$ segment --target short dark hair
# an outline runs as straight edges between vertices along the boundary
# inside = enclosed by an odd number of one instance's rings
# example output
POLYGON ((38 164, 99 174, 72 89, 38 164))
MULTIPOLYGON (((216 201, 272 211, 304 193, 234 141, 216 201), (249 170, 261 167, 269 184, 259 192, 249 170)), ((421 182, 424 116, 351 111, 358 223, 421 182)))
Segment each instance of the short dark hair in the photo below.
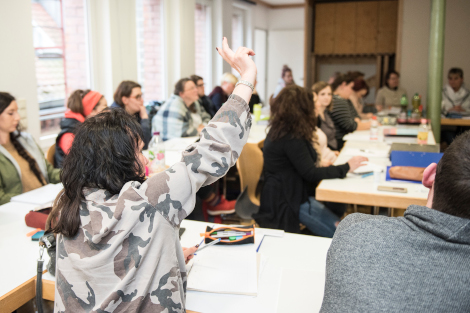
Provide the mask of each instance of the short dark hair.
POLYGON ((337 76, 331 85, 333 93, 343 82, 347 82, 345 83, 348 84, 354 81, 354 77, 348 74, 341 74, 337 76))
POLYGON ((399 78, 400 76, 400 75, 397 71, 393 70, 390 70, 386 73, 385 78, 385 82, 384 82, 387 87, 389 87, 388 83, 388 79, 389 80, 391 75, 394 74, 398 76, 399 78))
POLYGON ((114 100, 120 107, 124 108, 124 104, 122 101, 122 97, 130 97, 132 93, 133 88, 137 88, 135 87, 141 88, 141 85, 133 81, 122 81, 117 88, 114 94, 114 100))
POLYGON ((180 91, 181 92, 184 92, 185 84, 189 81, 193 81, 189 78, 181 78, 175 85, 174 94, 179 96, 180 91))
POLYGON ((190 78, 197 86, 197 82, 200 80, 202 80, 204 79, 200 76, 196 75, 191 75, 190 78))
POLYGON ((353 90, 356 92, 357 92, 364 89, 365 91, 366 89, 366 94, 363 96, 365 97, 368 95, 369 91, 369 87, 365 81, 366 80, 360 79, 355 79, 354 82, 353 90))
POLYGON ((128 181, 144 182, 145 178, 144 165, 139 163, 137 155, 142 134, 141 126, 134 117, 128 114, 122 108, 103 112, 86 120, 77 129, 71 149, 64 160, 61 178, 64 188, 57 197, 47 223, 48 228, 55 233, 60 233, 67 237, 73 237, 78 231, 80 224, 80 207, 85 198, 84 188, 97 188, 106 190, 110 195, 117 195, 128 181))
POLYGON ((455 139, 445 152, 437 167, 434 188, 433 203, 432 207, 438 211, 463 218, 470 219, 470 131, 466 131, 455 139))
POLYGON ((463 70, 460 68, 451 68, 448 73, 448 75, 453 74, 458 74, 462 79, 463 77, 463 70))

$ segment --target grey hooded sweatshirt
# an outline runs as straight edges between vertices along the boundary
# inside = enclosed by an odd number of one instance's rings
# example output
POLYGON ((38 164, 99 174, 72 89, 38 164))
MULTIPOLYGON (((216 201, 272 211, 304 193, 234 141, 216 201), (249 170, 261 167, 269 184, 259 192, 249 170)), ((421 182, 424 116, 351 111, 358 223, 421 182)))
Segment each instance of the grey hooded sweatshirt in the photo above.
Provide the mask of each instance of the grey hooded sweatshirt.
POLYGON ((470 220, 450 215, 422 206, 411 205, 406 211, 404 217, 394 218, 361 214, 351 214, 341 222, 335 234, 327 256, 325 292, 321 312, 462 312, 470 312, 470 220))

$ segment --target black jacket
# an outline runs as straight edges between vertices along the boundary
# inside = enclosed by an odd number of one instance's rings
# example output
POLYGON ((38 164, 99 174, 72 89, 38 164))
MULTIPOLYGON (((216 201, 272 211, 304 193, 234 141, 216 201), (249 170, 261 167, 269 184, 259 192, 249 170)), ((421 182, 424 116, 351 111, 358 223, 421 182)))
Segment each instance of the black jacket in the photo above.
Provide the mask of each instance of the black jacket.
POLYGON ((264 166, 263 170, 264 178, 264 183, 261 193, 260 210, 254 217, 256 221, 261 227, 282 229, 286 231, 295 233, 300 231, 299 210, 301 204, 307 201, 309 196, 314 196, 316 187, 321 180, 335 178, 344 178, 349 170, 349 164, 345 164, 337 166, 321 167, 316 167, 316 163, 317 155, 311 143, 303 139, 294 138, 289 135, 271 142, 269 132, 263 147, 264 161, 264 166))
POLYGON ((205 95, 199 98, 201 104, 204 108, 207 113, 212 117, 210 118, 214 117, 217 111, 217 110, 212 102, 212 100, 207 96, 205 95))
POLYGON ((67 133, 74 133, 75 129, 81 124, 81 122, 75 119, 71 118, 64 118, 60 123, 61 130, 56 139, 56 145, 54 157, 54 164, 53 164, 55 168, 62 168, 62 164, 65 156, 66 155, 64 151, 60 148, 59 143, 62 136, 67 133))

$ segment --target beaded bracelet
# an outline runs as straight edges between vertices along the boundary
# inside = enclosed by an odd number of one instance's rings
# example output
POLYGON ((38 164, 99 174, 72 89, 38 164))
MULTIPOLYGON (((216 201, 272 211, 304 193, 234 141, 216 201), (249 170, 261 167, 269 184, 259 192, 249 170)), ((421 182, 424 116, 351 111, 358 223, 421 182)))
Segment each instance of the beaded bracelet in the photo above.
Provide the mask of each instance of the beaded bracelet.
POLYGON ((240 84, 246 85, 247 86, 251 88, 253 93, 254 89, 253 83, 252 85, 250 82, 249 82, 245 80, 241 80, 239 81, 238 81, 236 85, 235 86, 235 87, 239 85, 240 84))

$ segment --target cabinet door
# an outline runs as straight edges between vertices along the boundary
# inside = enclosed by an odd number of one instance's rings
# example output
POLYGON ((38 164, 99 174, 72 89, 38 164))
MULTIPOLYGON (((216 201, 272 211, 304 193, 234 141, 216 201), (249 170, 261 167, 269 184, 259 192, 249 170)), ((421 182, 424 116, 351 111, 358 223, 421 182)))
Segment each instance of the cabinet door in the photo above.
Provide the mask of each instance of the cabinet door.
POLYGON ((331 54, 334 52, 335 32, 335 4, 324 3, 326 4, 317 4, 315 7, 315 33, 314 52, 317 54, 331 54))
POLYGON ((336 20, 335 37, 334 54, 350 54, 355 52, 356 32, 356 12, 357 2, 344 2, 340 3, 335 3, 335 14, 336 20))
POLYGON ((398 10, 398 1, 378 1, 378 26, 377 49, 377 53, 395 53, 396 47, 397 28, 398 10))
POLYGON ((367 1, 363 2, 357 2, 356 35, 356 39, 355 52, 361 54, 375 54, 377 47, 377 38, 378 16, 378 8, 379 6, 378 1, 367 1))

